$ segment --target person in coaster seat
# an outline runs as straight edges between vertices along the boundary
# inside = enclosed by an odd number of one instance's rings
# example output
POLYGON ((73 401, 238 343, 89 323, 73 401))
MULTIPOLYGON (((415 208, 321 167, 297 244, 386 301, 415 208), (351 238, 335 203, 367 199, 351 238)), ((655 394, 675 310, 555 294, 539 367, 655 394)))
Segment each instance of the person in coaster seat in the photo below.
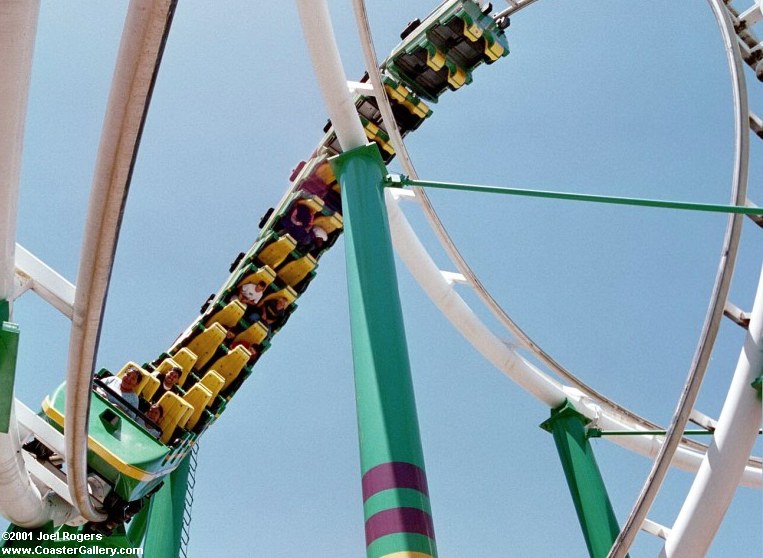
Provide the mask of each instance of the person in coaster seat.
POLYGON ((303 204, 298 204, 287 214, 283 216, 279 222, 279 230, 285 231, 296 241, 298 249, 306 251, 312 246, 313 239, 310 232, 313 225, 314 215, 313 211, 307 206, 303 204))
MULTIPOLYGON (((109 395, 109 391, 119 396, 125 401, 137 409, 139 405, 139 399, 135 390, 142 379, 142 373, 136 367, 129 367, 121 377, 111 376, 103 380, 103 384, 108 388, 105 392, 102 388, 97 388, 99 392, 112 402, 118 405, 122 403, 109 395)), ((135 412, 129 409, 125 409, 126 413, 133 418, 135 418, 135 412)))
MULTIPOLYGON (((158 425, 164 414, 162 406, 158 403, 154 403, 145 413, 145 417, 152 422, 158 425)), ((157 428, 148 422, 144 422, 145 429, 154 436, 158 438, 161 434, 161 430, 157 428)))
POLYGON ((164 393, 170 391, 178 393, 177 385, 182 373, 181 369, 177 367, 173 367, 165 373, 156 374, 156 378, 160 381, 160 384, 153 396, 152 399, 158 401, 164 393))
POLYGON ((249 306, 254 306, 260 301, 267 287, 267 283, 261 280, 256 283, 250 282, 243 284, 238 287, 238 294, 231 298, 233 300, 237 300, 249 306))
POLYGON ((246 315, 246 319, 252 323, 257 321, 261 321, 271 330, 279 326, 283 320, 285 311, 289 304, 287 299, 279 296, 262 302, 255 306, 253 310, 246 315))

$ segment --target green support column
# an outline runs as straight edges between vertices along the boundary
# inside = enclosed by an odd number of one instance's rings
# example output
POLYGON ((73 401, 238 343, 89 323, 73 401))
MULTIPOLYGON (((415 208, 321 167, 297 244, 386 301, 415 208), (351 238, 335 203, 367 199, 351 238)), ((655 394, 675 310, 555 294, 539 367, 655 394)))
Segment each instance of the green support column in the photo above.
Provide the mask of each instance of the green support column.
POLYGON ((620 530, 591 446, 586 436, 585 425, 590 421, 576 410, 568 401, 551 412, 551 418, 541 424, 541 428, 553 434, 589 553, 592 558, 606 558, 620 530))
POLYGON ((342 194, 348 284, 365 519, 365 529, 368 558, 429 558, 437 555, 422 451, 394 260, 384 201, 383 188, 386 169, 375 145, 367 145, 350 151, 331 160, 342 194))
MULTIPOLYGON (((169 476, 162 487, 151 499, 148 515, 144 545, 144 556, 154 558, 177 558, 180 550, 185 500, 190 464, 190 455, 183 460, 183 462, 169 476)), ((136 517, 140 523, 143 518, 136 517)), ((139 523, 138 528, 142 528, 139 523)))
POLYGON ((0 300, 0 432, 4 433, 8 432, 13 400, 17 354, 19 337, 19 330, 17 325, 9 322, 10 314, 10 303, 5 300, 0 300))

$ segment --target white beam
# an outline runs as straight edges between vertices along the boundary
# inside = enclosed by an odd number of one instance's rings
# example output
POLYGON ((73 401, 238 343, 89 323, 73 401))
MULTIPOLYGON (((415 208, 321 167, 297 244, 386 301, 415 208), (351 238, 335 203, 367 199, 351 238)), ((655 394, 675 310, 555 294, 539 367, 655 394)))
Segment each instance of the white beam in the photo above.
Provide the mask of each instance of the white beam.
MULTIPOLYGON (((23 290, 31 289, 66 316, 71 319, 72 315, 75 296, 75 286, 19 244, 16 244, 15 264, 16 274, 30 283, 24 286, 23 290)), ((17 291, 13 298, 17 297, 22 293, 17 291)))
POLYGON ((690 558, 705 555, 717 532, 743 473, 748 458, 757 438, 763 411, 763 405, 751 383, 763 373, 763 272, 760 279, 747 334, 727 397, 717 423, 712 441, 660 556, 664 558, 690 558))

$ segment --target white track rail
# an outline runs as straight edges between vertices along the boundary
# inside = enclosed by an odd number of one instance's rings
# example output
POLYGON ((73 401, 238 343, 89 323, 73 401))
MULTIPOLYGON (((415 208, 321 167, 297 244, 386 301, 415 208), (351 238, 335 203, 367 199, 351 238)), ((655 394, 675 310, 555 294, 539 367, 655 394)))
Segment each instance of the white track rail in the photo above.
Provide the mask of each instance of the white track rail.
MULTIPOLYGON (((657 457, 629 516, 614 543, 607 558, 624 558, 643 523, 669 469, 672 456, 679 444, 697 398, 712 351, 728 295, 741 233, 743 217, 739 215, 731 215, 728 220, 719 267, 709 306, 696 351, 683 390, 666 436, 665 446, 657 457)), ((735 155, 732 184, 732 205, 746 205, 749 155, 749 114, 742 62, 729 14, 721 0, 708 0, 718 25, 726 52, 733 94, 735 133, 735 155)))
POLYGON ((78 275, 73 314, 67 374, 66 420, 65 439, 70 493, 81 514, 90 521, 103 521, 106 517, 91 502, 87 484, 87 457, 88 423, 93 370, 103 314, 124 207, 140 138, 167 32, 174 8, 175 0, 132 0, 129 6, 121 42, 96 163, 78 275))
MULTIPOLYGON (((723 244, 719 268, 705 321, 679 404, 665 439, 660 446, 651 472, 625 526, 612 551, 611 556, 624 556, 641 526, 671 464, 683 463, 682 456, 695 450, 701 444, 682 445, 682 434, 693 408, 712 350, 726 302, 741 232, 741 217, 733 216, 729 220, 723 244)), ((438 307, 478 350, 526 390, 551 406, 560 404, 552 398, 544 401, 544 379, 527 384, 528 372, 521 364, 511 362, 500 339, 487 340, 492 334, 483 326, 475 327, 475 318, 417 240, 415 234, 396 207, 396 201, 404 196, 388 195, 390 221, 398 223, 393 228, 396 248, 414 276, 438 307)), ((596 401, 606 415, 617 417, 625 410, 586 386, 554 361, 516 326, 485 290, 452 243, 423 191, 415 190, 415 197, 423 206, 431 225, 451 259, 473 289, 503 325, 543 362, 565 379, 570 380, 596 401)), ((746 199, 747 171, 749 151, 749 120, 741 62, 728 16, 719 2, 710 1, 726 45, 734 95, 736 134, 734 175, 732 181, 732 203, 744 206, 746 199)), ((407 174, 415 179, 416 173, 391 114, 386 95, 381 85, 363 0, 354 0, 355 13, 366 59, 366 64, 391 141, 407 174)), ((761 486, 760 460, 750 459, 743 474, 754 486, 761 486)), ((495 17, 505 17, 535 1, 511 2, 512 6, 495 17)), ((646 421, 626 411, 629 419, 636 419, 626 426, 633 430, 643 429, 646 421)), ((693 454, 691 469, 696 470, 696 454, 693 454)), ((644 447, 630 448, 644 454, 644 447)))
MULTIPOLYGON (((0 123, 0 300, 11 302, 15 294, 14 272, 17 205, 25 120, 35 36, 39 11, 39 1, 15 0, 0 3, 0 123)), ((49 497, 42 494, 32 481, 22 456, 20 435, 15 413, 12 406, 8 433, 0 433, 0 513, 17 525, 35 527, 50 521, 61 523, 76 515, 70 505, 53 494, 49 497)))

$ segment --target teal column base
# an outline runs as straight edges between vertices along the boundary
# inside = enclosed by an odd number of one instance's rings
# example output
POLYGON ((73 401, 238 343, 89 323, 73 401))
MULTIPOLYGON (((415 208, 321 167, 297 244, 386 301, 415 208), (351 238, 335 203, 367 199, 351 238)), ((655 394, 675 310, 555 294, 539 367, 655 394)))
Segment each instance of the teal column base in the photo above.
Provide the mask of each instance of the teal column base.
POLYGON ((591 446, 586 436, 585 425, 590 421, 576 410, 568 401, 561 406, 551 411, 551 417, 539 426, 553 435, 587 546, 590 558, 606 558, 620 530, 591 446))
POLYGON ((347 152, 330 160, 341 188, 352 341, 365 520, 366 550, 368 558, 432 558, 437 554, 413 388, 393 253, 384 200, 384 180, 386 170, 376 145, 367 145, 347 152))

